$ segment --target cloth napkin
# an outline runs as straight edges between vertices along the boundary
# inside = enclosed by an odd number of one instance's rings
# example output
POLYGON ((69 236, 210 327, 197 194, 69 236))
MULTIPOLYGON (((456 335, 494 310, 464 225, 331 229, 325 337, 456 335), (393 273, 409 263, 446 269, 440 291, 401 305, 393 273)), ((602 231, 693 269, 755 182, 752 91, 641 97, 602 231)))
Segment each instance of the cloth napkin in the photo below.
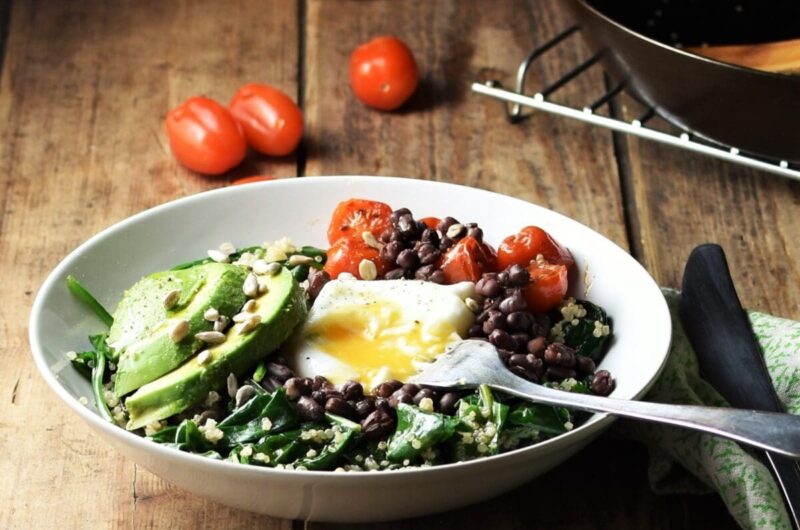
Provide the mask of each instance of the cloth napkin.
MULTIPOLYGON (((621 420, 615 428, 617 433, 646 444, 650 455, 648 475, 651 486, 656 493, 702 493, 714 490, 721 496, 733 517, 744 529, 792 529, 780 490, 767 467, 736 443, 705 434, 647 423, 621 420)), ((664 294, 669 306, 673 328, 673 342, 665 369, 646 397, 646 401, 717 406, 729 406, 713 387, 700 377, 697 358, 683 330, 678 314, 679 291, 664 289, 664 294)), ((757 312, 747 312, 777 393, 787 412, 800 415, 800 323, 757 312)))

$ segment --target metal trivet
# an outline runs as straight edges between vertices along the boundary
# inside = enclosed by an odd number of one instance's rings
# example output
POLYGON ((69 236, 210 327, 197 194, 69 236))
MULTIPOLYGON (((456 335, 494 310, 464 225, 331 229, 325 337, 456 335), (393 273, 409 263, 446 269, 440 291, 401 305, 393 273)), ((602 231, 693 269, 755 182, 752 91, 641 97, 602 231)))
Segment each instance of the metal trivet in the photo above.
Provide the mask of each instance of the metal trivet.
POLYGON ((471 87, 473 91, 496 98, 512 105, 506 105, 506 113, 511 123, 517 123, 531 115, 522 113, 522 106, 574 119, 639 137, 648 139, 749 167, 800 180, 800 167, 783 160, 776 160, 742 152, 738 148, 724 145, 699 137, 659 116, 659 120, 669 124, 672 131, 666 132, 644 125, 657 116, 654 108, 647 106, 639 117, 629 122, 596 113, 626 88, 624 82, 616 85, 589 105, 579 108, 552 102, 546 99, 599 61, 601 54, 596 54, 566 73, 558 80, 532 95, 525 95, 525 82, 530 65, 567 38, 578 32, 578 26, 573 26, 559 34, 531 52, 518 68, 515 91, 505 89, 498 80, 490 80, 484 83, 474 82, 471 87))

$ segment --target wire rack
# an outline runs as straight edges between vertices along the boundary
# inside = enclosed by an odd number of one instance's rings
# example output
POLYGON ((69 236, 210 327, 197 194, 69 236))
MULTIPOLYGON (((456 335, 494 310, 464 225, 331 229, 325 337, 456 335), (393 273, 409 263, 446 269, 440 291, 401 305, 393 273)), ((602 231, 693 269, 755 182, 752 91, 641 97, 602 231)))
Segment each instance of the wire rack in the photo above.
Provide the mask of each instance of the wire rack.
POLYGON ((510 123, 518 123, 532 114, 523 112, 523 107, 546 112, 677 147, 688 151, 700 153, 736 164, 754 168, 800 181, 800 168, 784 160, 775 160, 740 151, 737 147, 723 145, 697 136, 658 116, 654 108, 645 106, 639 117, 630 122, 599 113, 602 109, 610 104, 625 88, 624 82, 615 85, 594 101, 580 108, 550 101, 548 98, 594 65, 600 60, 602 53, 596 54, 562 75, 559 79, 531 95, 525 93, 526 78, 531 65, 562 42, 580 30, 576 25, 562 32, 532 51, 518 67, 515 90, 505 89, 499 81, 493 80, 472 83, 472 91, 504 101, 506 105, 506 113, 510 123), (669 130, 665 131, 650 125, 659 120, 668 124, 669 130))

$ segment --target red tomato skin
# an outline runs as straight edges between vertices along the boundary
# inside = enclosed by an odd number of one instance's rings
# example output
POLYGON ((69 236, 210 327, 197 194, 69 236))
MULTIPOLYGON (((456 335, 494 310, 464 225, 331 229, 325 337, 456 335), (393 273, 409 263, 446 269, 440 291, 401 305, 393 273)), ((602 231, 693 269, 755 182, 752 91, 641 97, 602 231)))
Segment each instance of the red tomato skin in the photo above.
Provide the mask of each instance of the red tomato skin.
POLYGON ((415 91, 420 79, 416 62, 411 51, 403 41, 394 36, 379 36, 358 47, 351 55, 349 71, 352 89, 359 100, 366 105, 380 110, 391 111, 401 106, 415 91))
POLYGON ((370 231, 377 239, 384 230, 392 227, 390 218, 392 211, 390 206, 382 202, 363 199, 353 198, 339 203, 332 214, 327 233, 329 243, 333 244, 341 238, 361 238, 364 231, 370 231))
POLYGON ((359 270, 359 265, 364 258, 370 260, 375 264, 378 275, 378 277, 382 277, 387 271, 387 265, 381 258, 378 250, 368 246, 361 238, 339 238, 327 251, 327 258, 323 269, 334 279, 344 272, 352 274, 362 280, 359 270))
POLYGON ((243 185, 258 182, 275 180, 275 177, 271 176, 263 175, 259 175, 255 176, 252 176, 240 178, 233 181, 230 185, 233 186, 243 185))
POLYGON ((568 267, 562 264, 540 263, 533 261, 528 267, 532 282, 522 290, 523 295, 527 303, 529 311, 539 314, 544 313, 556 308, 566 295, 568 288, 568 267))
POLYGON ((493 270, 492 266, 493 256, 488 253, 492 248, 479 243, 474 237, 468 236, 458 241, 444 256, 441 266, 445 276, 445 283, 450 284, 466 281, 477 282, 483 273, 493 270))
POLYGON ((247 146, 244 136, 239 126, 225 107, 206 97, 198 96, 190 98, 167 114, 165 125, 173 154, 183 165, 196 172, 211 175, 219 175, 238 165, 245 157, 247 146))
POLYGON ((293 152, 301 141, 304 129, 304 119, 301 111, 291 98, 277 88, 264 84, 252 83, 243 86, 236 93, 229 104, 230 112, 241 126, 248 144, 257 151, 270 156, 284 156, 293 152))
POLYGON ((564 265, 570 269, 574 264, 574 259, 569 251, 561 245, 547 232, 537 226, 529 226, 524 228, 519 232, 504 239, 498 248, 497 255, 497 270, 503 270, 511 265, 516 264, 526 267, 535 260, 537 255, 541 253, 546 262, 564 265))
POLYGON ((425 217, 419 220, 424 223, 427 227, 428 228, 432 230, 436 230, 438 225, 440 221, 440 219, 435 217, 425 217))

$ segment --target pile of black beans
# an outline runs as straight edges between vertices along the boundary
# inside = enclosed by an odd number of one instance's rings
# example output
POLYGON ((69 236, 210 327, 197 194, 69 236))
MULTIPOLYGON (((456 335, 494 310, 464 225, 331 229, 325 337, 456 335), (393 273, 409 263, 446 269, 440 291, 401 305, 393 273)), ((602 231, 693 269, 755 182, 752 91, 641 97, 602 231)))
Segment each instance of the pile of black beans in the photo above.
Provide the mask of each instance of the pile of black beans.
POLYGON ((482 243, 483 233, 476 223, 462 224, 451 216, 440 220, 435 229, 430 228, 420 220, 415 220, 410 210, 402 207, 391 214, 391 227, 380 234, 380 240, 384 245, 379 253, 381 257, 391 268, 385 275, 385 279, 416 279, 442 283, 446 280, 443 271, 438 267, 441 257, 445 253, 462 238, 470 236, 482 243))
POLYGON ((613 380, 607 370, 596 371, 595 362, 590 358, 576 353, 574 349, 562 343, 547 341, 551 324, 549 316, 530 313, 522 291, 531 281, 529 271, 518 265, 513 265, 500 273, 485 273, 476 284, 476 292, 483 300, 482 308, 469 332, 469 337, 486 339, 497 347, 501 357, 512 372, 532 382, 540 383, 545 380, 558 382, 567 379, 588 379, 590 391, 599 395, 608 395, 613 389, 613 380))
POLYGON ((349 381, 337 388, 323 376, 308 378, 296 377, 282 356, 277 355, 266 365, 267 376, 260 384, 270 393, 280 386, 284 387, 288 399, 295 403, 298 412, 304 421, 313 422, 322 422, 326 412, 347 418, 360 423, 362 428, 362 434, 368 439, 377 441, 384 440, 393 433, 396 427, 396 409, 399 403, 419 405, 424 398, 430 398, 436 412, 452 415, 455 411, 455 407, 462 394, 458 392, 441 392, 410 383, 404 384, 400 381, 392 380, 382 383, 375 388, 372 395, 366 395, 362 385, 355 381, 349 381))

